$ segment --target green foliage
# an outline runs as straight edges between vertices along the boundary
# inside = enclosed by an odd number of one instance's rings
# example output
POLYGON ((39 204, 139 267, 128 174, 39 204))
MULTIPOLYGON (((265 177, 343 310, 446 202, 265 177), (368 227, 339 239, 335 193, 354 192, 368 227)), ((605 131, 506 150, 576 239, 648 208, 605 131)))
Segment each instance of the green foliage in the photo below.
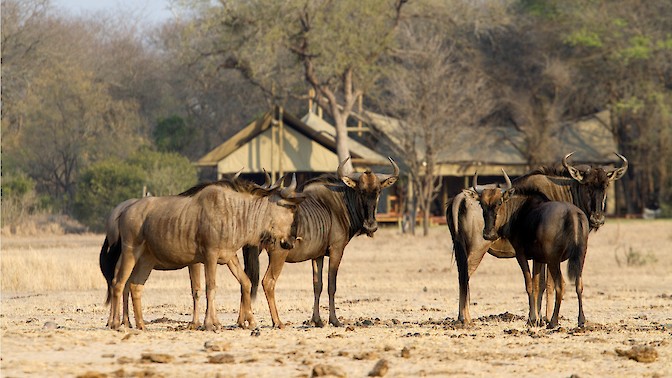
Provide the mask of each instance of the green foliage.
POLYGON ((116 205, 128 199, 141 197, 146 175, 140 166, 134 165, 115 159, 110 159, 90 165, 82 174, 79 181, 74 210, 75 217, 84 224, 90 227, 93 231, 100 232, 104 230, 107 215, 116 205))
POLYGON ((575 31, 571 32, 565 39, 565 43, 566 43, 572 46, 578 46, 592 48, 599 48, 603 46, 602 40, 599 34, 593 31, 585 29, 575 31))
POLYGON ((129 164, 140 167, 145 174, 145 183, 149 192, 157 196, 177 194, 196 184, 197 180, 197 171, 187 158, 177 153, 166 153, 158 152, 147 149, 141 149, 128 159, 129 164))
POLYGON ((33 212, 39 205, 35 193, 35 182, 23 172, 15 173, 7 172, 3 172, 2 179, 2 187, 1 191, 2 195, 1 218, 3 226, 15 224, 25 216, 33 212))
POLYGON ((197 131, 192 127, 187 126, 183 118, 175 115, 170 117, 159 120, 153 132, 153 136, 155 144, 158 150, 162 152, 177 152, 184 153, 186 149, 194 139, 197 131))
POLYGON ((653 54, 653 44, 650 38, 646 36, 636 36, 629 39, 627 46, 619 51, 616 52, 617 59, 621 59, 627 64, 636 60, 646 60, 651 58, 653 54))
POLYGON ((130 198, 138 198, 142 196, 144 186, 153 195, 169 195, 179 193, 194 185, 197 181, 196 168, 184 157, 176 153, 164 153, 143 149, 124 161, 117 159, 110 159, 93 164, 84 171, 79 179, 75 204, 75 217, 94 231, 103 231, 107 215, 118 204, 130 198))

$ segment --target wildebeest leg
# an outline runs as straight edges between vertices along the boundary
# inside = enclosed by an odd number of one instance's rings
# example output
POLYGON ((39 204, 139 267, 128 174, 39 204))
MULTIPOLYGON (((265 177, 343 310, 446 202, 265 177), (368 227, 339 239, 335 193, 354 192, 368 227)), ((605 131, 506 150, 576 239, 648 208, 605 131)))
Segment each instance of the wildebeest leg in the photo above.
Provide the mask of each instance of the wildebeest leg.
MULTIPOLYGON (((144 330, 145 328, 144 320, 142 314, 142 292, 146 281, 154 267, 153 263, 144 261, 140 259, 128 281, 134 310, 134 315, 136 326, 138 330, 144 330)), ((127 317, 128 313, 126 313, 127 317)))
POLYGON ((564 292, 564 282, 561 271, 559 261, 557 262, 549 262, 548 266, 550 275, 553 279, 555 287, 555 292, 556 294, 554 311, 551 319, 547 327, 548 329, 554 328, 558 326, 558 321, 560 308, 564 292))
POLYGON ((576 278, 575 287, 576 285, 576 290, 578 301, 578 327, 583 327, 585 324, 585 318, 583 310, 582 299, 583 286, 582 281, 582 276, 580 271, 579 274, 576 278))
POLYGON ((460 254, 456 254, 457 265, 458 269, 459 293, 459 305, 458 320, 464 324, 469 325, 472 323, 469 310, 469 303, 470 297, 469 282, 470 278, 475 272, 487 251, 489 244, 484 245, 479 248, 472 248, 470 252, 465 248, 466 256, 460 256, 460 254))
POLYGON ((322 277, 324 256, 321 256, 317 258, 312 260, 313 283, 314 293, 314 301, 313 314, 311 319, 311 323, 318 327, 322 327, 325 325, 322 321, 320 316, 319 305, 320 298, 323 287, 323 281, 322 277))
POLYGON ((132 325, 130 321, 129 299, 130 293, 130 282, 127 282, 123 292, 123 300, 122 317, 122 321, 124 325, 128 328, 132 328, 132 325))
POLYGON ((252 312, 251 305, 251 282, 249 278, 242 267, 241 267, 237 256, 234 256, 227 264, 231 272, 238 281, 241 287, 241 298, 238 321, 237 322, 238 326, 245 329, 248 328, 255 329, 257 325, 252 312))
POLYGON ((343 254, 344 246, 341 246, 337 248, 330 248, 328 276, 329 311, 329 323, 337 327, 342 327, 343 325, 338 319, 335 312, 335 293, 337 289, 337 276, 340 263, 343 254))
POLYGON ((193 264, 188 266, 189 274, 190 278, 192 295, 193 303, 193 312, 192 321, 189 323, 187 328, 192 330, 196 330, 203 326, 199 319, 200 309, 200 298, 202 294, 201 279, 203 269, 203 265, 199 263, 200 264, 193 264))
POLYGON ((546 304, 545 318, 543 319, 547 322, 549 322, 552 315, 553 307, 553 301, 555 289, 554 281, 552 279, 547 265, 546 268, 546 286, 545 290, 546 304))
POLYGON ((273 250, 268 250, 269 258, 269 265, 262 281, 262 285, 264 289, 271 314, 273 326, 280 329, 284 328, 284 324, 280 321, 276 305, 274 293, 276 284, 285 262, 288 252, 287 250, 278 248, 273 250))
POLYGON ((537 326, 537 321, 535 311, 535 307, 533 287, 532 277, 530 272, 528 263, 526 257, 522 253, 518 253, 516 257, 523 274, 526 290, 528 297, 529 307, 528 324, 533 326, 537 326))
POLYGON ((134 248, 131 243, 122 245, 122 252, 119 264, 119 268, 112 283, 113 288, 112 291, 111 310, 112 316, 112 320, 109 325, 110 329, 118 330, 121 324, 119 314, 119 308, 121 303, 123 292, 135 266, 136 262, 142 253, 142 245, 134 248), (133 250, 137 248, 137 252, 133 250))
POLYGON ((534 318, 537 324, 541 325, 542 322, 540 312, 541 314, 541 305, 543 296, 543 292, 542 287, 545 285, 542 282, 542 275, 544 275, 545 268, 545 264, 534 261, 533 262, 532 280, 533 286, 533 294, 532 298, 534 302, 533 308, 535 313, 534 318))
MULTIPOLYGON (((210 331, 216 330, 220 325, 216 312, 215 302, 216 286, 217 260, 218 259, 210 257, 205 259, 204 265, 206 288, 206 313, 204 323, 205 330, 210 331)), ((216 257, 218 254, 214 254, 216 257)))

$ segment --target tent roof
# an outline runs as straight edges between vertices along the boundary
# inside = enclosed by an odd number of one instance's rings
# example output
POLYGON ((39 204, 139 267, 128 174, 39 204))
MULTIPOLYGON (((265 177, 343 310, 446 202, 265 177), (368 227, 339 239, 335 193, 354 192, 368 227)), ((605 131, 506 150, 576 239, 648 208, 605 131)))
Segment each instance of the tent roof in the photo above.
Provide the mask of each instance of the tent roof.
MULTIPOLYGON (((522 152, 525 142, 524 134, 515 128, 507 127, 492 127, 488 128, 459 128, 450 139, 448 144, 438 153, 438 163, 445 165, 455 164, 464 165, 527 165, 528 163, 522 152)), ((554 157, 555 161, 547 163, 551 164, 559 160, 568 153, 574 151, 573 162, 586 162, 607 164, 619 162, 614 153, 618 148, 609 127, 609 111, 604 111, 574 122, 564 123, 553 137, 556 142, 551 145, 552 150, 548 155, 554 157)), ((368 120, 374 128, 384 135, 392 144, 401 145, 401 125, 399 121, 393 118, 371 112, 365 112, 363 118, 368 120)), ((420 154, 424 152, 424 147, 418 140, 416 146, 420 154)))
MULTIPOLYGON (((278 112, 277 107, 263 114, 227 140, 203 156, 196 162, 196 166, 217 166, 219 162, 226 158, 271 127, 274 117, 278 112)), ((283 125, 293 130, 324 147, 335 155, 336 153, 335 131, 334 127, 316 115, 311 113, 306 114, 301 120, 287 111, 283 111, 283 125)), ((349 137, 349 146, 353 164, 358 165, 385 165, 389 164, 386 158, 349 137)), ((329 170, 334 170, 335 166, 329 170)))

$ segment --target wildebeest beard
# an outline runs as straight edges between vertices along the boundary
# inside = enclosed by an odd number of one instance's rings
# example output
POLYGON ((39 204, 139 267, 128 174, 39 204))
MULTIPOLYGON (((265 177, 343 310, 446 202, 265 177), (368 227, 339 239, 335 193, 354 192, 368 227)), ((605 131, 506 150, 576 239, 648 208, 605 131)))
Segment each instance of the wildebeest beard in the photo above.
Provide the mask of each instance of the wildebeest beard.
POLYGON ((276 241, 276 238, 268 231, 264 231, 261 233, 260 240, 260 246, 263 247, 269 247, 275 245, 276 241))

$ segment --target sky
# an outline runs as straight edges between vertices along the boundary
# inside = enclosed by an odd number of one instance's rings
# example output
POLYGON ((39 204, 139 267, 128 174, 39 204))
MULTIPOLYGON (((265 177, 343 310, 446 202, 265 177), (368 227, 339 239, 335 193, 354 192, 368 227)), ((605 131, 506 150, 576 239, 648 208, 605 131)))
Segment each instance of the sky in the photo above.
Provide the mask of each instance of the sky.
POLYGON ((76 16, 101 11, 107 12, 124 11, 133 11, 134 14, 140 15, 144 19, 150 20, 157 23, 172 18, 173 14, 169 8, 170 4, 170 0, 52 0, 52 5, 57 8, 62 9, 69 13, 76 16))

